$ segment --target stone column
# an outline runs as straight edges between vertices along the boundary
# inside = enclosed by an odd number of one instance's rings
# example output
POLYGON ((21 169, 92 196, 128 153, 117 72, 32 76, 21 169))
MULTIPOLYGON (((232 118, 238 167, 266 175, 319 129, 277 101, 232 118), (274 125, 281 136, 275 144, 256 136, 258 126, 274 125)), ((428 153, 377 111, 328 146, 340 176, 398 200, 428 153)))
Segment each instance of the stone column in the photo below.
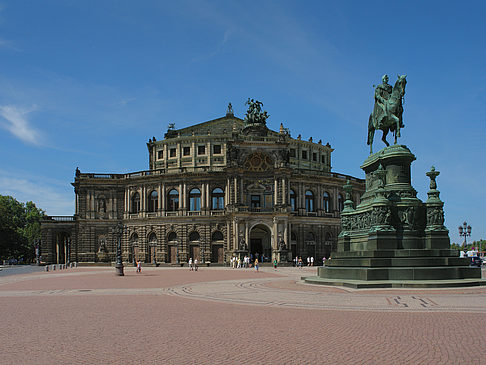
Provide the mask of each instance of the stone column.
POLYGON ((179 210, 181 211, 183 208, 183 186, 181 182, 179 185, 179 210))
POLYGON ((206 198, 206 183, 202 183, 201 186, 201 211, 203 211, 207 209, 206 198))
POLYGON ((225 190, 225 206, 229 204, 231 204, 230 197, 230 180, 228 177, 225 190))
POLYGON ((185 182, 183 184, 183 208, 184 210, 188 210, 187 203, 187 186, 185 182))
POLYGON ((286 187, 287 189, 285 182, 285 178, 282 178, 282 205, 288 204, 287 203, 287 194, 286 187))
POLYGON ((141 188, 141 208, 142 216, 144 216, 146 211, 146 199, 147 201, 146 192, 146 187, 144 184, 141 188))
POLYGON ((226 235, 227 247, 225 251, 229 251, 231 248, 231 225, 229 219, 227 222, 227 230, 226 235))
POLYGON ((276 177, 274 180, 274 206, 278 204, 278 180, 276 177))
POLYGON ((285 222, 284 225, 284 241, 288 251, 289 249, 290 251, 290 244, 288 234, 288 229, 290 225, 290 223, 285 222))
POLYGON ((333 187, 333 194, 332 201, 333 211, 337 211, 338 209, 338 191, 337 187, 333 187))
POLYGON ((239 203, 243 203, 243 180, 244 179, 240 178, 240 189, 238 193, 239 197, 239 203))
POLYGON ((245 241, 247 245, 248 249, 249 248, 250 240, 249 230, 248 221, 245 221, 245 241))
POLYGON ((238 246, 239 227, 238 220, 235 218, 233 221, 233 239, 232 250, 235 250, 238 246))
POLYGON ((278 220, 275 216, 273 219, 273 232, 272 236, 273 240, 272 245, 272 251, 278 249, 278 220))
POLYGON ((206 183, 206 208, 210 210, 212 208, 211 205, 211 201, 210 188, 210 184, 208 183, 206 183))
POLYGON ((161 209, 163 213, 163 216, 166 209, 166 194, 165 183, 162 183, 161 190, 161 209))
POLYGON ((238 193, 237 182, 237 178, 235 175, 234 180, 234 203, 237 204, 238 202, 238 193))

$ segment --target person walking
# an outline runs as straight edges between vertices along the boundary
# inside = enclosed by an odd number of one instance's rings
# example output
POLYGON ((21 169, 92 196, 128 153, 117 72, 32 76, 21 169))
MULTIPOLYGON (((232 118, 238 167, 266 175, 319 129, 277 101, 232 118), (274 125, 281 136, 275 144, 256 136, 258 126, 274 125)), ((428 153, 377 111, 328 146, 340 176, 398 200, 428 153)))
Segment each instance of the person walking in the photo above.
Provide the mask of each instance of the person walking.
POLYGON ((141 262, 139 259, 137 262, 137 267, 136 271, 137 273, 141 273, 142 265, 141 266, 141 262))
POLYGON ((257 258, 256 258, 254 263, 256 272, 258 272, 258 267, 259 263, 257 258))
POLYGON ((189 267, 190 271, 193 271, 193 261, 192 257, 191 257, 188 262, 189 267))
POLYGON ((302 257, 299 257, 298 261, 298 265, 299 269, 302 269, 302 263, 303 265, 302 257))
POLYGON ((314 258, 312 255, 310 259, 311 266, 314 266, 314 258))
POLYGON ((273 261, 273 264, 274 270, 277 270, 277 262, 276 257, 273 261))
POLYGON ((197 271, 198 271, 198 261, 196 257, 194 260, 194 270, 197 271))

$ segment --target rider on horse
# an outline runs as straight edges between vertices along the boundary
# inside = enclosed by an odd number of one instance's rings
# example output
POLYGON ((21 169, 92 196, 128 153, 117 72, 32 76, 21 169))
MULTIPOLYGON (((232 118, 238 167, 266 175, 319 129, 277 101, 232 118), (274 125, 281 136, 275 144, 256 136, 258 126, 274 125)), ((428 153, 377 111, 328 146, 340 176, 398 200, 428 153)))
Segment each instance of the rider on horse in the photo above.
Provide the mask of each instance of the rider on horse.
POLYGON ((373 116, 376 122, 376 130, 383 126, 382 122, 384 118, 385 120, 387 116, 387 100, 389 99, 392 92, 392 86, 388 83, 389 77, 385 74, 382 78, 382 84, 377 85, 375 89, 375 104, 373 112, 373 116))

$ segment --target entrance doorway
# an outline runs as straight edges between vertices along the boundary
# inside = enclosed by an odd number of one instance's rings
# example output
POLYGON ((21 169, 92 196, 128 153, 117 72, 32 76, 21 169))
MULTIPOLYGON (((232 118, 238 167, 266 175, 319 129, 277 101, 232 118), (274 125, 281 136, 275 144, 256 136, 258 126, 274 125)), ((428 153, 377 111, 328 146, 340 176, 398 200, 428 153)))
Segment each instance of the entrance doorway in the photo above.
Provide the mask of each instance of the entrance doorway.
POLYGON ((223 253, 223 245, 213 245, 212 247, 211 258, 211 262, 218 263, 223 263, 224 258, 223 253))
POLYGON ((201 262, 200 257, 200 246, 192 245, 190 247, 190 258, 191 256, 193 260, 195 260, 197 259, 199 263, 201 262))
POLYGON ((257 256, 260 262, 271 261, 272 256, 271 239, 271 233, 268 227, 262 224, 259 224, 251 229, 250 234, 250 240, 249 248, 250 254, 252 254, 254 259, 257 256))

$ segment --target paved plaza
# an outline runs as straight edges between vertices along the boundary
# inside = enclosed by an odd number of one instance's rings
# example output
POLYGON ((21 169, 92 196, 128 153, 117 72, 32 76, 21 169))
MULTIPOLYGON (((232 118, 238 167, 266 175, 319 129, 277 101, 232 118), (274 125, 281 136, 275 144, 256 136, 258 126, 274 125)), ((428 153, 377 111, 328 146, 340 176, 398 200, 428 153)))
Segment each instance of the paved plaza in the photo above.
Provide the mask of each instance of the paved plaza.
POLYGON ((116 277, 114 267, 80 267, 71 269, 6 276, 0 276, 1 364, 220 364, 486 364, 486 287, 446 289, 353 289, 302 284, 299 277, 315 275, 316 267, 293 268, 287 266, 274 271, 271 267, 263 267, 258 273, 251 269, 210 268, 202 267, 196 273, 184 268, 145 268, 138 275, 133 267, 125 267, 125 277, 116 277))

